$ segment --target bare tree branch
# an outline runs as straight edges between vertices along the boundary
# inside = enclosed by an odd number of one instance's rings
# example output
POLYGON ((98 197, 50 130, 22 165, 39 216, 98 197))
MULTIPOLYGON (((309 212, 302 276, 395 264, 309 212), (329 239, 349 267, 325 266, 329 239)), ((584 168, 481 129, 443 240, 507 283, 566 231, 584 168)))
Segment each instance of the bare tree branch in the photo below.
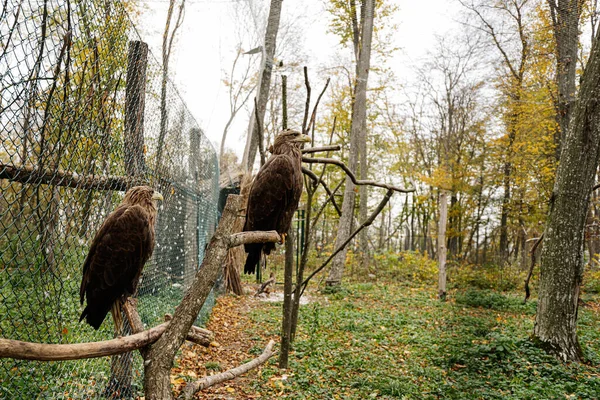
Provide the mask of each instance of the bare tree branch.
POLYGON ((321 184, 327 193, 330 197, 333 205, 338 215, 341 215, 341 210, 335 201, 332 191, 330 189, 323 180, 318 177, 317 176, 314 172, 304 167, 302 167, 302 172, 310 178, 313 182, 315 187, 319 184, 321 184))
POLYGON ((355 185, 366 185, 379 187, 399 192, 406 193, 414 192, 415 190, 414 184, 409 188, 403 188, 391 185, 370 180, 357 180, 355 176, 346 165, 342 162, 338 160, 327 158, 314 158, 302 157, 302 161, 308 163, 312 163, 331 164, 336 165, 342 168, 355 185))
POLYGON ((105 341, 73 344, 57 344, 35 343, 6 339, 0 339, 0 358, 9 358, 25 360, 56 361, 84 359, 102 357, 120 354, 142 348, 158 340, 165 330, 169 323, 163 323, 153 328, 136 334, 105 341))
POLYGON ((334 257, 347 246, 354 237, 361 231, 366 227, 370 226, 376 218, 386 206, 394 192, 394 189, 388 189, 386 194, 378 206, 366 220, 347 238, 345 242, 340 245, 327 259, 324 263, 315 270, 305 279, 301 282, 302 290, 301 295, 303 294, 310 280, 318 273, 325 268, 334 257))
POLYGON ((341 150, 341 146, 339 145, 330 145, 328 146, 314 147, 303 149, 302 150, 302 154, 307 154, 320 152, 324 152, 337 151, 341 150))
MULTIPOLYGON (((307 135, 308 131, 307 123, 308 119, 308 116, 310 104, 311 88, 308 77, 308 70, 306 66, 304 66, 303 71, 304 69, 305 85, 307 92, 307 96, 305 104, 305 109, 302 128, 302 133, 307 135)), ((311 143, 312 146, 314 143, 314 137, 312 142, 311 143)))

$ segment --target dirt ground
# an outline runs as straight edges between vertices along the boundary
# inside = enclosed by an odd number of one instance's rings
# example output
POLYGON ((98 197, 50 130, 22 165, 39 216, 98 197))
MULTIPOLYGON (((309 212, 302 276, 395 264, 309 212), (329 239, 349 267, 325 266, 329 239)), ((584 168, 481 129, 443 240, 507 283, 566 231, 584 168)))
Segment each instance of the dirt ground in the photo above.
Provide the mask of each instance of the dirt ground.
MULTIPOLYGON (((172 369, 171 380, 177 394, 182 390, 186 382, 196 380, 208 375, 212 375, 239 366, 260 354, 271 338, 278 342, 278 337, 268 337, 260 334, 248 316, 252 307, 260 306, 261 301, 251 296, 241 296, 225 295, 219 297, 207 324, 206 328, 214 332, 215 340, 209 348, 187 343, 182 348, 182 354, 178 357, 175 368, 172 369), (256 341, 250 340, 249 335, 262 337, 262 349, 256 349, 256 341)), ((261 372, 261 367, 231 381, 216 385, 197 394, 195 399, 251 399, 261 397, 261 393, 254 390, 250 384, 261 372)))

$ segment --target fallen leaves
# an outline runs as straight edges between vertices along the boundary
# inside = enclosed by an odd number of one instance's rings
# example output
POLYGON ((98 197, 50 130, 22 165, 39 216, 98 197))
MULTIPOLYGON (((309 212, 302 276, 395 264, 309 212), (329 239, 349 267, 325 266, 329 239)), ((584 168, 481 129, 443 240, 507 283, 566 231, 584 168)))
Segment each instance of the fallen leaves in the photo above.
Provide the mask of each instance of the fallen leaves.
MULTIPOLYGON (((208 348, 188 343, 183 346, 181 354, 177 361, 177 366, 172 369, 171 381, 176 395, 180 393, 188 382, 196 380, 209 375, 213 375, 238 366, 255 356, 252 351, 258 344, 261 348, 273 337, 252 335, 248 334, 257 330, 256 324, 249 318, 248 311, 257 305, 257 301, 250 297, 243 297, 225 295, 218 298, 208 322, 206 328, 214 332, 215 338, 208 348)), ((200 399, 238 399, 261 398, 261 394, 252 389, 249 381, 256 380, 261 372, 261 368, 223 384, 213 386, 197 394, 195 398, 200 399)))

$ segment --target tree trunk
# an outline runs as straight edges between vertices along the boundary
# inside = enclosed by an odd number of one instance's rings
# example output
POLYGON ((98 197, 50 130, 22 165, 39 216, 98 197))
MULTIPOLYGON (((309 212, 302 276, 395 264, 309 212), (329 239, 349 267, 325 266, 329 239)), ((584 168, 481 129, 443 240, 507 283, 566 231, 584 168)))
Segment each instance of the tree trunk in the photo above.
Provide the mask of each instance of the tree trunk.
MULTIPOLYGON (((361 49, 358 63, 355 96, 353 107, 349 157, 348 166, 352 172, 356 172, 360 142, 366 129, 366 96, 370 63, 371 45, 373 29, 374 9, 374 0, 364 1, 365 15, 362 33, 361 49)), ((355 186, 349 177, 346 178, 344 197, 335 245, 335 249, 342 245, 350 235, 353 216, 355 197, 355 186)), ((333 258, 332 266, 327 281, 327 285, 336 286, 341 284, 347 251, 347 246, 333 258)))
POLYGON ((288 234, 285 246, 284 286, 283 314, 279 363, 279 368, 286 369, 288 368, 288 358, 291 345, 292 306, 292 291, 294 263, 295 241, 295 227, 293 227, 288 230, 288 234))
POLYGON ((440 190, 439 197, 439 212, 438 235, 438 242, 437 246, 439 275, 438 276, 438 296, 441 300, 445 300, 446 296, 446 257, 447 253, 446 244, 446 231, 448 207, 447 202, 447 192, 444 190, 440 190))
POLYGON ((560 158, 561 144, 565 137, 568 128, 572 113, 573 105, 576 100, 576 72, 578 53, 579 20, 581 13, 581 6, 582 2, 579 0, 548 0, 552 19, 554 35, 556 41, 557 57, 557 78, 558 98, 557 105, 560 130, 559 134, 555 139, 557 160, 560 158))
MULTIPOLYGON (((368 179, 367 142, 367 136, 366 125, 365 128, 362 132, 363 134, 360 141, 360 179, 364 180, 368 179)), ((369 263, 368 228, 364 228, 360 233, 359 240, 359 246, 362 264, 361 269, 364 271, 368 271, 369 263)), ((364 221, 368 216, 368 185, 362 185, 359 189, 360 198, 359 205, 359 220, 364 221)))
POLYGON ((597 169, 600 143, 600 105, 599 101, 600 75, 600 48, 597 34, 593 43, 590 57, 583 76, 579 99, 572 111, 573 117, 566 134, 551 201, 541 256, 540 271, 539 299, 533 337, 544 349, 565 361, 581 361, 582 355, 576 332, 578 301, 584 263, 583 250, 585 223, 591 190, 597 169))
POLYGON ((269 95, 272 71, 276 46, 276 40, 279 27, 282 5, 283 0, 271 0, 271 1, 265 36, 260 84, 258 88, 257 98, 258 110, 253 109, 249 124, 247 139, 243 157, 242 164, 246 171, 251 172, 255 159, 259 143, 258 131, 258 127, 255 116, 257 114, 262 126, 264 126, 264 119, 266 107, 269 95))
POLYGON ((176 354, 190 329, 213 286, 222 270, 222 266, 229 249, 227 238, 232 232, 239 211, 243 204, 241 196, 229 195, 223 214, 216 231, 210 242, 204 259, 191 286, 186 292, 181 304, 176 309, 171 322, 164 333, 157 342, 150 346, 144 362, 144 379, 145 399, 150 400, 166 400, 172 398, 170 378, 170 371, 176 354))

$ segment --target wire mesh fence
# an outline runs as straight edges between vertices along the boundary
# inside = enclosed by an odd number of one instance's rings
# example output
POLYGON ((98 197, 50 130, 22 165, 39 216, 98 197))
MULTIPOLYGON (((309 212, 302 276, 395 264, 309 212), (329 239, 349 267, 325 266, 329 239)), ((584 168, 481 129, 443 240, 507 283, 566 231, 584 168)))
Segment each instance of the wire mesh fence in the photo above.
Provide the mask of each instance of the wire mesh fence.
MULTIPOLYGON (((107 317, 98 332, 78 320, 82 308, 79 303, 81 269, 91 240, 105 218, 121 200, 127 188, 142 183, 151 185, 165 196, 157 220, 155 253, 145 267, 137 295, 139 313, 146 326, 155 326, 179 303, 203 256, 205 245, 215 225, 218 184, 218 164, 215 151, 200 129, 164 70, 141 41, 123 3, 113 0, 3 0, 0 9, 0 337, 42 343, 78 343, 109 339, 115 334, 111 319, 107 317)), ((131 397, 141 393, 141 357, 135 353, 119 357, 59 362, 38 362, 0 359, 0 399, 49 398, 53 399, 112 398, 131 397)))

